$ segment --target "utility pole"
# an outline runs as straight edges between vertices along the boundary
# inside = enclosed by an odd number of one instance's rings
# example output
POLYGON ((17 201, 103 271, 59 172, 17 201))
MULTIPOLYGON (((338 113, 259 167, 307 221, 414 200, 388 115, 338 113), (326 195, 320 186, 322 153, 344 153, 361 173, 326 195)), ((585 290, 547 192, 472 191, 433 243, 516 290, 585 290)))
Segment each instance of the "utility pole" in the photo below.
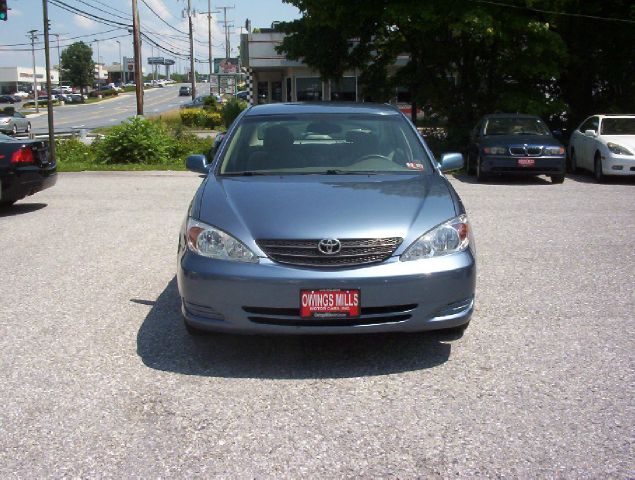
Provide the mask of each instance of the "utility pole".
POLYGON ((137 0, 132 0, 133 28, 134 65, 134 74, 136 89, 137 116, 143 116, 143 88, 141 52, 140 31, 140 27, 138 7, 137 0))
POLYGON ((37 38, 36 34, 37 30, 31 30, 27 33, 30 35, 32 50, 33 75, 33 82, 34 98, 36 113, 39 113, 38 95, 37 86, 37 80, 36 69, 34 43, 37 38))
POLYGON ((223 10, 223 14, 224 18, 223 23, 225 31, 225 51, 226 49, 225 59, 230 59, 230 40, 229 27, 234 25, 229 25, 227 19, 227 9, 235 9, 235 6, 224 6, 222 7, 216 7, 223 10))
POLYGON ((51 35, 55 36, 56 37, 57 45, 57 49, 58 67, 59 71, 58 72, 58 82, 61 89, 62 81, 62 72, 61 63, 60 46, 59 42, 61 37, 59 36, 64 35, 68 33, 52 33, 51 35))
POLYGON ((45 55, 46 77, 47 90, 49 94, 47 103, 49 138, 49 152, 52 164, 56 159, 55 139, 54 127, 53 106, 51 91, 52 91, 51 79, 50 56, 49 31, 48 6, 48 0, 42 0, 43 8, 44 41, 45 43, 45 55))
POLYGON ((194 63, 194 55, 193 32, 192 10, 191 7, 191 0, 188 0, 187 14, 188 18, 189 28, 190 57, 191 84, 191 88, 192 100, 196 99, 196 79, 194 63))
POLYGON ((209 71, 209 94, 212 95, 212 80, 213 70, 212 35, 212 30, 211 26, 212 22, 212 13, 220 13, 220 11, 212 11, 211 4, 211 0, 208 0, 208 9, 207 13, 208 21, 208 49, 209 71))

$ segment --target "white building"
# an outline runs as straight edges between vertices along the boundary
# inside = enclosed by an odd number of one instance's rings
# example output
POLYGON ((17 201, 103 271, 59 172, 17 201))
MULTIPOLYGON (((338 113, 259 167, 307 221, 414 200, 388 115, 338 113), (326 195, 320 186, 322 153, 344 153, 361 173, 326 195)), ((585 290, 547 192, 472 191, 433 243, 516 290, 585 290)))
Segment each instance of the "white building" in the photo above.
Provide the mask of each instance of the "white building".
MULTIPOLYGON (((33 87, 33 67, 18 67, 0 67, 0 94, 10 94, 19 91, 32 91, 33 87)), ((46 79, 46 68, 37 66, 35 72, 39 90, 45 89, 46 79)), ((59 82, 59 71, 54 68, 51 72, 51 82, 57 86, 59 82)))

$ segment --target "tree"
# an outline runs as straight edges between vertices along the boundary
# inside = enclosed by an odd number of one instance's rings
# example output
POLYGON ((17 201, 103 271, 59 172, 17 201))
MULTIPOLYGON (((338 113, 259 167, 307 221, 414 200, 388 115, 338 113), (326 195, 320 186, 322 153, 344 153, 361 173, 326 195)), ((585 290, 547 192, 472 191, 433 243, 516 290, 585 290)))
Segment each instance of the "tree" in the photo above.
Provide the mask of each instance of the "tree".
POLYGON ((80 41, 72 44, 65 49, 61 55, 61 65, 63 77, 69 80, 73 86, 78 86, 83 97, 85 87, 94 83, 94 73, 95 65, 92 58, 93 52, 90 46, 80 41))
POLYGON ((548 22, 524 11, 463 0, 407 0, 387 2, 383 0, 353 0, 345 2, 334 0, 285 0, 299 8, 303 15, 300 19, 281 25, 287 35, 280 47, 291 59, 301 59, 320 72, 324 78, 338 78, 346 69, 359 69, 364 96, 375 101, 390 100, 396 86, 406 87, 411 93, 413 103, 448 120, 451 141, 459 146, 464 143, 468 131, 482 114, 495 111, 523 111, 547 116, 564 108, 563 104, 550 94, 564 64, 566 50, 561 38, 550 27, 548 22), (407 54, 407 59, 401 66, 397 60, 401 54, 407 54))

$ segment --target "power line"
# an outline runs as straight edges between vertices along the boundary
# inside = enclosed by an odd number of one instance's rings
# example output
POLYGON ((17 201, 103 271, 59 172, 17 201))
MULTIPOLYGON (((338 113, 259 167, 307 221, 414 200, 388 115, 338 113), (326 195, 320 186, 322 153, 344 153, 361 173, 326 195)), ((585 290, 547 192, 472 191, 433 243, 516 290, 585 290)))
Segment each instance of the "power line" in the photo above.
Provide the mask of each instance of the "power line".
POLYGON ((65 3, 60 0, 50 0, 52 4, 58 7, 70 12, 100 23, 110 26, 118 26, 122 27, 131 28, 132 25, 123 23, 113 20, 109 20, 104 18, 79 9, 76 7, 71 6, 65 3))
MULTIPOLYGON (((33 50, 30 48, 19 49, 9 48, 5 48, 2 46, 0 46, 0 51, 5 52, 12 52, 29 51, 33 50)), ((100 41, 105 41, 124 38, 128 37, 128 35, 120 35, 112 37, 104 38, 97 39, 100 41)), ((44 50, 44 46, 40 48, 35 48, 34 51, 40 51, 44 50)), ((69 44, 60 45, 60 47, 68 47, 73 43, 67 43, 69 44)), ((69 38, 65 40, 70 40, 69 38)))
MULTIPOLYGON (((114 11, 105 11, 105 13, 107 13, 113 16, 126 21, 131 21, 131 17, 129 16, 123 16, 113 12, 114 11)), ((101 7, 97 7, 91 4, 84 0, 75 0, 75 1, 83 4, 89 7, 90 8, 100 11, 104 10, 99 8, 101 7)))
MULTIPOLYGON (((111 32, 124 29, 122 28, 116 28, 93 34, 89 34, 79 35, 71 37, 66 37, 65 40, 70 40, 87 37, 93 37, 107 33, 111 33, 111 32)), ((0 44, 0 47, 7 47, 20 46, 31 45, 30 41, 29 43, 6 44, 0 44)), ((42 44, 45 42, 35 42, 35 44, 42 44)))
POLYGON ((563 16, 577 17, 605 21, 619 22, 624 23, 635 24, 635 20, 623 19, 612 17, 605 17, 574 13, 553 11, 515 5, 504 3, 488 0, 468 0, 473 3, 485 4, 508 8, 517 9, 539 13, 563 16))
POLYGON ((141 0, 144 5, 162 22, 166 25, 178 32, 182 34, 187 36, 188 34, 189 33, 180 30, 172 25, 168 22, 166 21, 156 12, 146 3, 146 0, 141 0))

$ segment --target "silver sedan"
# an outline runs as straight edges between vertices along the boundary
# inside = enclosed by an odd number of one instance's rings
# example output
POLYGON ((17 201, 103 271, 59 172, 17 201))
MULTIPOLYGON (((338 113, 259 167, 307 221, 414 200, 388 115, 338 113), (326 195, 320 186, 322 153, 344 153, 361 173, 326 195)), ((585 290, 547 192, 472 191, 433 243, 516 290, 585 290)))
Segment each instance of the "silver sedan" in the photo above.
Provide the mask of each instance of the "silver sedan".
POLYGON ((0 112, 0 132, 8 133, 15 135, 20 132, 30 133, 31 129, 31 124, 27 118, 22 113, 16 112, 8 112, 0 112))

